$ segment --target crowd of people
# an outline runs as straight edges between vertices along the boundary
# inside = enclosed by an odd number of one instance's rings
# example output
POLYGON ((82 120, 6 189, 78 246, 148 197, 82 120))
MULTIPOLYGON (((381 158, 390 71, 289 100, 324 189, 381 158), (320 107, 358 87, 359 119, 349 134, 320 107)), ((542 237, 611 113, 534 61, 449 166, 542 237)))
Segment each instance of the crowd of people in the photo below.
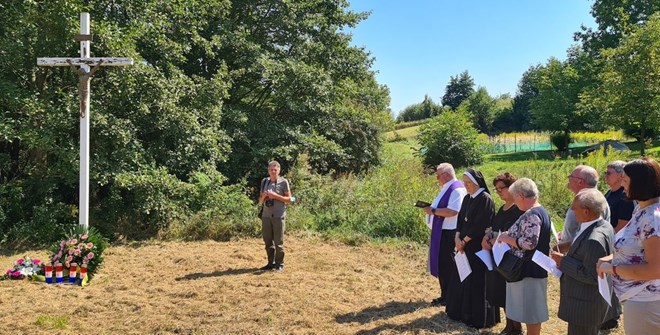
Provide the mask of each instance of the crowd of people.
POLYGON ((548 213, 541 203, 537 185, 529 178, 517 178, 509 173, 502 173, 492 180, 496 193, 504 203, 497 211, 485 178, 479 170, 467 169, 459 180, 452 165, 445 163, 438 165, 436 173, 440 191, 430 206, 424 207, 431 233, 429 252, 429 271, 439 280, 440 296, 430 302, 435 306, 444 306, 448 317, 475 328, 488 328, 500 322, 500 307, 505 310, 506 324, 501 334, 511 335, 524 334, 522 323, 528 335, 541 334, 542 323, 549 319, 547 299, 548 272, 533 260, 534 253, 541 253, 552 258, 561 273, 558 317, 568 323, 568 335, 598 334, 599 330, 619 327, 619 317, 623 313, 623 326, 626 334, 660 334, 660 165, 653 158, 641 158, 629 162, 617 161, 608 164, 604 179, 609 189, 604 196, 597 188, 599 174, 592 166, 578 165, 568 177, 568 188, 574 196, 566 215, 562 230, 552 242, 553 228, 548 213), (494 244, 506 244, 512 254, 521 259, 518 278, 508 281, 497 271, 491 270, 479 256, 486 250, 491 255, 494 244), (458 252, 465 255, 472 271, 461 279, 454 257, 458 252), (599 288, 599 280, 613 290, 607 302, 599 288))

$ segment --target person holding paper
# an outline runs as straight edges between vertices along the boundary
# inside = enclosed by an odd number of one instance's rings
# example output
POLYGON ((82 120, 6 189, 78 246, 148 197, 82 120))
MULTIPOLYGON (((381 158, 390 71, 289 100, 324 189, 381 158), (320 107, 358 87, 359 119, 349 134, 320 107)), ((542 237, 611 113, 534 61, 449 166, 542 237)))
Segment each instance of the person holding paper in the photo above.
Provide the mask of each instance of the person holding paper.
POLYGON ((600 259, 597 267, 599 275, 607 274, 612 276, 614 291, 623 304, 624 328, 626 334, 633 335, 660 334, 660 165, 652 158, 635 159, 624 166, 623 186, 628 199, 638 201, 638 205, 627 225, 616 234, 613 254, 600 259))
MULTIPOLYGON (((593 167, 585 165, 577 165, 568 177, 567 188, 575 195, 582 190, 590 188, 596 189, 599 179, 598 172, 593 167)), ((579 229, 580 224, 577 222, 573 210, 569 205, 565 218, 563 230, 560 234, 560 239, 557 244, 561 253, 567 253, 575 236, 579 229)), ((618 327, 618 320, 621 313, 621 305, 614 294, 612 297, 613 304, 600 328, 605 330, 618 327)), ((602 215, 605 220, 611 221, 611 213, 609 205, 608 205, 602 215)))
MULTIPOLYGON (((593 167, 585 165, 577 165, 568 177, 567 188, 575 195, 584 188, 596 188, 598 183, 599 177, 598 172, 593 167)), ((574 213, 570 207, 567 210, 563 229, 560 235, 559 247, 561 252, 565 253, 568 249, 576 234, 579 229, 579 223, 576 221, 574 213)), ((610 211, 609 206, 603 214, 603 218, 609 221, 610 219, 610 211)))
POLYGON ((486 226, 490 224, 494 215, 494 204, 483 175, 479 171, 469 168, 463 175, 463 182, 468 193, 464 198, 458 217, 457 230, 455 237, 456 250, 466 256, 472 271, 463 281, 455 280, 451 281, 451 294, 448 299, 446 311, 448 316, 454 320, 461 321, 470 327, 481 328, 491 327, 499 321, 499 309, 489 306, 485 299, 485 281, 487 268, 475 253, 481 250, 481 242, 485 233, 486 226))
MULTIPOLYGON (((509 190, 510 185, 518 179, 515 176, 507 172, 497 176, 493 181, 493 185, 498 195, 504 202, 495 215, 489 228, 487 228, 487 232, 482 241, 482 249, 491 251, 496 239, 497 232, 507 231, 513 224, 523 213, 515 204, 513 197, 509 190)), ((496 271, 487 271, 486 276, 486 300, 495 308, 506 308, 506 282, 502 276, 496 271)), ((522 334, 522 327, 521 323, 511 320, 507 315, 505 327, 501 334, 504 335, 517 335, 522 334)))
POLYGON ((462 182, 456 179, 454 168, 450 163, 440 163, 436 170, 436 178, 441 188, 439 193, 431 205, 423 208, 427 215, 426 222, 431 229, 429 248, 428 268, 432 276, 438 278, 441 292, 440 297, 433 299, 431 303, 432 306, 442 306, 446 304, 446 294, 449 286, 449 282, 456 269, 452 258, 452 254, 454 250, 454 234, 456 230, 457 222, 457 215, 460 210, 463 198, 467 193, 462 182))
MULTIPOLYGON (((499 241, 508 244, 518 257, 524 257, 527 251, 539 251, 546 255, 550 254, 549 249, 551 230, 551 221, 545 208, 538 202, 539 194, 537 186, 531 179, 523 178, 517 180, 509 187, 509 191, 512 195, 518 208, 524 212, 507 232, 500 234, 499 241)), ((509 318, 518 322, 525 323, 528 335, 540 335, 542 323, 549 319, 549 315, 547 303, 547 272, 528 258, 525 262, 522 269, 523 279, 516 282, 506 282, 506 311, 509 318)))
MULTIPOLYGON (((560 279, 560 300, 558 317, 568 323, 568 335, 598 335, 600 326, 606 315, 608 308, 608 302, 600 295, 597 279, 596 266, 598 259, 611 254, 614 238, 614 231, 608 220, 602 219, 602 214, 605 210, 607 203, 606 198, 597 190, 590 187, 579 192, 574 198, 572 206, 577 221, 580 225, 579 231, 573 241, 569 250, 565 255, 554 251, 550 254, 563 274, 560 279)), ((607 299, 611 299, 612 295, 608 294, 607 299)))

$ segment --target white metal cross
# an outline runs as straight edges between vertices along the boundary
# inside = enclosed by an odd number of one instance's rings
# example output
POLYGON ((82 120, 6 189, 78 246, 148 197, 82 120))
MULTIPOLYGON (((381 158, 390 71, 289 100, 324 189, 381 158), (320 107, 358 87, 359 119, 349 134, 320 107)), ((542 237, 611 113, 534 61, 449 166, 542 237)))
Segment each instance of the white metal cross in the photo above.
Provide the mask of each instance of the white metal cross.
POLYGON ((78 67, 76 71, 79 78, 80 114, 80 157, 79 224, 86 230, 88 229, 89 207, 89 151, 90 81, 95 72, 102 66, 129 66, 133 65, 133 58, 90 58, 90 46, 92 38, 90 34, 90 18, 89 13, 82 12, 80 16, 80 36, 76 36, 76 40, 80 41, 80 58, 37 58, 37 65, 41 66, 58 67, 56 66, 78 67))

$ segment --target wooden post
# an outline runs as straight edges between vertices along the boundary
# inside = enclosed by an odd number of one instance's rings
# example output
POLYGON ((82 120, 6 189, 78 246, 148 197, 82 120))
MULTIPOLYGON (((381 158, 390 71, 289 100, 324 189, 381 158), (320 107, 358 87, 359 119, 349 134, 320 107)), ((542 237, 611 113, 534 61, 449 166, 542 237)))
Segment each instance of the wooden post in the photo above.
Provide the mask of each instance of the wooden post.
POLYGON ((80 119, 80 161, 79 166, 80 170, 79 185, 79 224, 87 231, 89 225, 88 221, 89 215, 89 144, 90 110, 90 86, 91 79, 95 73, 102 66, 129 66, 133 65, 133 59, 129 58, 94 58, 90 57, 90 47, 92 36, 90 33, 90 18, 89 13, 82 12, 80 16, 80 35, 75 38, 80 42, 80 58, 37 58, 37 62, 38 66, 65 66, 72 67, 75 71, 79 79, 80 119))

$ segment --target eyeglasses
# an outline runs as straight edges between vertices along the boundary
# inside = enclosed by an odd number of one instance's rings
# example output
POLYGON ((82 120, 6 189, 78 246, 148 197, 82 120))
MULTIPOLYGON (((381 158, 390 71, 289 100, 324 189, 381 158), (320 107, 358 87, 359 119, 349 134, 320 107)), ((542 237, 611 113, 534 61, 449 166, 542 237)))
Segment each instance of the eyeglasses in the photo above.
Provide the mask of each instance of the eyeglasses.
POLYGON ((615 171, 606 170, 604 173, 604 175, 608 176, 617 174, 617 172, 615 171))
POLYGON ((496 192, 500 192, 504 190, 504 189, 508 189, 510 187, 506 186, 502 187, 497 187, 496 185, 495 190, 496 188, 496 192))
POLYGON ((568 178, 569 179, 573 178, 582 180, 584 181, 585 179, 584 178, 572 175, 569 175, 568 178))

